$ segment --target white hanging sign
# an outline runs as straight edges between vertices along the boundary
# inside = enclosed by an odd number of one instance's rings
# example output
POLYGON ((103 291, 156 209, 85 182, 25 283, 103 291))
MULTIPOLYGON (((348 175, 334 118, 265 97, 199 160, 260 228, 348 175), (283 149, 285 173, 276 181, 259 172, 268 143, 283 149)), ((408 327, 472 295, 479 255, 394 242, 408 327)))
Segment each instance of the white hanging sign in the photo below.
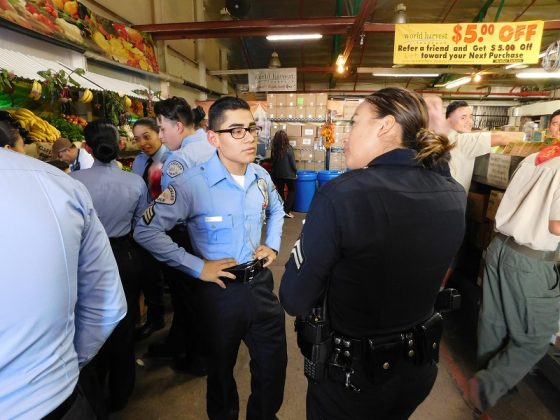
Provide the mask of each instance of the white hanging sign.
POLYGON ((274 69, 250 69, 248 73, 249 85, 249 92, 263 92, 286 91, 297 91, 297 68, 276 68, 274 69))

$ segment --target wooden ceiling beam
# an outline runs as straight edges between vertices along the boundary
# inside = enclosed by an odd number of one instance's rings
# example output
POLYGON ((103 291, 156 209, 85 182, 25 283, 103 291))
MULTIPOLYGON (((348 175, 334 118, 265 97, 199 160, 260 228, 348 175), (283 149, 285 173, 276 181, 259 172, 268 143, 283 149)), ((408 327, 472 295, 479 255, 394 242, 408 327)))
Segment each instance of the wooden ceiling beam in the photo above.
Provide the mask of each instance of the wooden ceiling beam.
POLYGON ((342 57, 342 62, 346 63, 353 49, 355 44, 359 42, 360 35, 364 32, 364 25, 369 17, 370 18, 374 11, 378 0, 364 0, 361 5, 358 13, 351 27, 347 36, 346 41, 345 47, 341 55, 342 57))

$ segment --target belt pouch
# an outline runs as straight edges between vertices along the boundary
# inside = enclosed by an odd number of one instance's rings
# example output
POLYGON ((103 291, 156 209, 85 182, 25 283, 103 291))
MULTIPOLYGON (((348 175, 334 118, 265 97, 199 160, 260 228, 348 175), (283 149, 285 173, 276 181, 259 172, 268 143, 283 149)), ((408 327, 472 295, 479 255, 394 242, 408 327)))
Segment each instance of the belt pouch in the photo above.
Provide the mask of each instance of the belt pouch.
POLYGON ((298 318, 295 323, 297 335, 297 342, 301 352, 304 357, 304 374, 311 382, 316 383, 322 382, 326 378, 328 363, 331 357, 332 351, 332 334, 328 322, 313 322, 307 319, 302 319, 298 318))
POLYGON ((377 338, 368 339, 364 360, 364 367, 368 380, 375 384, 383 384, 390 378, 399 360, 403 358, 403 336, 394 336, 389 338, 377 338))

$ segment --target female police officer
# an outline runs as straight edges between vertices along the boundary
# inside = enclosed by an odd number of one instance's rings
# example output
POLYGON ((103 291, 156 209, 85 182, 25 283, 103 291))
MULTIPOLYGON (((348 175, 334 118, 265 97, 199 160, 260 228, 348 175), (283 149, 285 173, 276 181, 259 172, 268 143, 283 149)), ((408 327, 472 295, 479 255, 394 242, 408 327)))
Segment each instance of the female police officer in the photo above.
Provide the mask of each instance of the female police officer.
POLYGON ((109 374, 109 409, 114 412, 124 407, 134 387, 135 377, 134 343, 133 341, 134 327, 138 311, 139 271, 141 267, 138 260, 137 247, 131 237, 132 228, 148 204, 146 185, 140 176, 124 172, 118 168, 114 160, 118 153, 118 131, 112 124, 96 121, 88 124, 84 131, 87 151, 93 154, 95 160, 92 168, 74 172, 70 175, 83 183, 91 195, 94 207, 107 233, 117 263, 127 302, 128 310, 125 317, 119 324, 94 360, 95 367, 102 381, 109 374))
POLYGON ((424 352, 422 330, 436 336, 429 344, 437 348, 437 324, 435 333, 427 321, 432 319, 434 303, 444 274, 463 237, 465 194, 459 183, 433 169, 446 160, 451 147, 447 139, 427 130, 427 111, 423 99, 411 91, 399 88, 386 88, 368 97, 357 109, 352 119, 352 129, 345 141, 346 164, 352 171, 330 182, 316 194, 301 235, 286 266, 280 290, 281 303, 291 315, 307 315, 327 291, 327 313, 333 333, 328 351, 332 351, 325 380, 319 383, 310 382, 307 397, 308 419, 341 418, 363 419, 378 418, 404 419, 408 417, 429 393, 438 371, 429 350, 424 352))

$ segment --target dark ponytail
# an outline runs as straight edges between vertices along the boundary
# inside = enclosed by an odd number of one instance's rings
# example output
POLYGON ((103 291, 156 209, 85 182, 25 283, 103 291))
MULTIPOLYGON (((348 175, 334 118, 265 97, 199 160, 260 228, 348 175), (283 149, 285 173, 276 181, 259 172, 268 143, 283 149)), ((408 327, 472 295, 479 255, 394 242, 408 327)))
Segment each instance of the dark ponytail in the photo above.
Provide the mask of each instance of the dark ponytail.
POLYGON ((98 160, 104 163, 108 163, 116 158, 119 150, 118 146, 119 134, 115 126, 107 122, 101 121, 95 121, 88 124, 84 129, 84 135, 87 145, 92 149, 94 157, 98 160))

